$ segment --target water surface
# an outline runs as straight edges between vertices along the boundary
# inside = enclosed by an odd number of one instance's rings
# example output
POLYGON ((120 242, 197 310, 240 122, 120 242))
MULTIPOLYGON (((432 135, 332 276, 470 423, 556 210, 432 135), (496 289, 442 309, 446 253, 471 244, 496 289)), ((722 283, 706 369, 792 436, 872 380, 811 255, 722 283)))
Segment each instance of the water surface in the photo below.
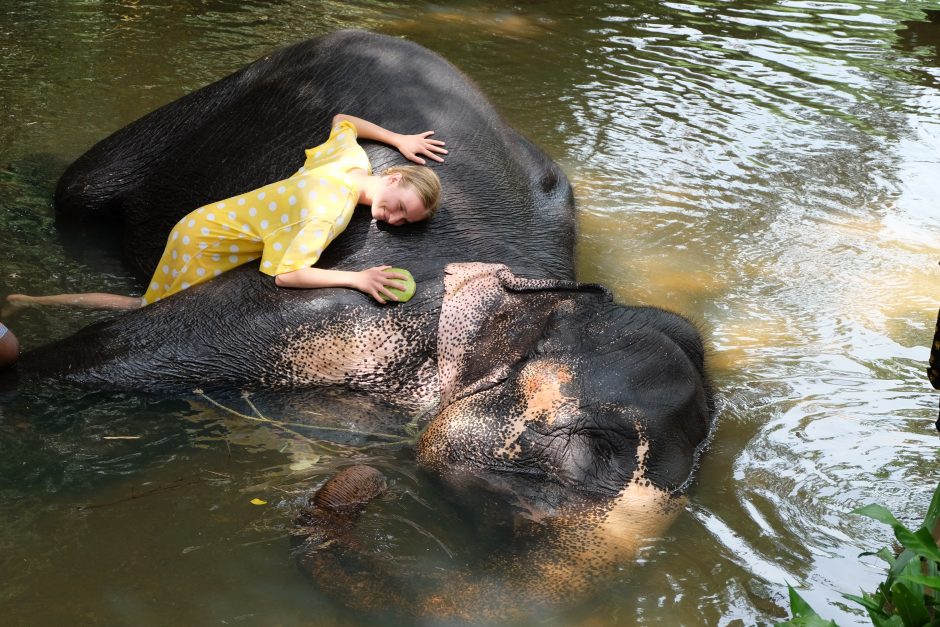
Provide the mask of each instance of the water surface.
MULTIPOLYGON (((940 31, 913 3, 780 0, 602 3, 534 2, 512 8, 498 2, 267 2, 259 0, 117 0, 45 2, 37 0, 0 9, 0 293, 98 290, 140 294, 142 287, 114 256, 74 234, 56 231, 50 206, 54 182, 66 164, 116 128, 283 45, 339 28, 359 27, 408 38, 441 53, 471 76, 511 123, 562 164, 575 186, 579 206, 578 277, 607 284, 623 302, 659 305, 689 315, 706 331, 720 408, 715 436, 700 469, 687 512, 589 607, 565 617, 533 617, 551 623, 729 625, 769 624, 785 615, 785 582, 796 584, 820 613, 845 625, 867 622, 840 594, 873 588, 882 576, 880 564, 856 556, 887 544, 886 528, 847 512, 872 500, 885 504, 907 522, 918 523, 940 474, 935 418, 937 401, 923 374, 940 288, 940 31)), ((367 624, 365 619, 336 606, 298 573, 287 556, 286 531, 304 493, 350 456, 374 462, 393 479, 392 493, 365 522, 388 531, 385 554, 394 561, 448 565, 492 546, 460 521, 459 510, 417 473, 394 416, 351 398, 255 399, 261 415, 298 422, 315 410, 326 425, 387 436, 337 431, 291 431, 245 419, 194 395, 171 399, 41 389, 0 401, 0 609, 11 624, 367 624)), ((30 310, 12 321, 27 348, 75 331, 103 314, 30 310)), ((245 415, 254 415, 244 398, 218 399, 245 415)))

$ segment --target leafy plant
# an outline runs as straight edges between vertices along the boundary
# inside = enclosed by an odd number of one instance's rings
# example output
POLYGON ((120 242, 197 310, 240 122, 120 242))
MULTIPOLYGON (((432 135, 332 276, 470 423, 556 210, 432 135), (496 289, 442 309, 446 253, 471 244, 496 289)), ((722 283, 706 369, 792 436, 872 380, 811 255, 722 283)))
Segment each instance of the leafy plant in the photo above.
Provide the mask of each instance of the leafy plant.
MULTIPOLYGON (((856 509, 852 513, 867 516, 892 527, 896 539, 903 549, 897 556, 887 547, 873 553, 863 553, 859 556, 874 555, 887 562, 889 569, 887 577, 872 595, 863 591, 861 596, 847 595, 842 596, 863 605, 875 627, 940 627, 940 612, 936 611, 940 603, 940 548, 930 530, 937 528, 940 517, 940 484, 937 485, 923 523, 916 531, 911 531, 896 519, 894 515, 883 506, 872 504, 856 509)), ((788 586, 793 619, 779 624, 775 627, 837 627, 833 621, 825 621, 806 603, 792 587, 788 586)))
POLYGON ((775 627, 838 627, 834 620, 827 621, 819 616, 807 602, 799 595, 795 589, 788 585, 790 604, 793 618, 785 622, 777 623, 775 627))

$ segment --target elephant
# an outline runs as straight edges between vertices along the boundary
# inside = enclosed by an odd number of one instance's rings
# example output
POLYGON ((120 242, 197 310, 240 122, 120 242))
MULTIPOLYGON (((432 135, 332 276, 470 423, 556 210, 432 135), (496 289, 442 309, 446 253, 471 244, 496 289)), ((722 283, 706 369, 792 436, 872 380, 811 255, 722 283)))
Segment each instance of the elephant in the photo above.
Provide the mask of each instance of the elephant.
MULTIPOLYGON (((336 588, 351 605, 445 618, 486 620, 516 615, 535 604, 569 604, 584 598, 679 513, 712 428, 714 405, 701 334, 687 318, 658 308, 620 305, 604 287, 574 281, 574 196, 565 174, 549 157, 508 125, 472 82, 450 63, 415 43, 360 31, 340 31, 277 50, 231 75, 161 107, 98 143, 65 170, 53 199, 60 220, 120 225, 127 264, 143 278, 151 274, 173 223, 193 208, 287 176, 295 170, 304 147, 322 142, 333 114, 343 111, 401 131, 434 129, 451 150, 446 163, 435 166, 444 188, 441 210, 432 221, 390 229, 358 214, 317 263, 326 268, 355 269, 388 263, 411 270, 418 292, 409 302, 382 306, 359 292, 341 289, 287 290, 249 264, 158 302, 87 327, 71 337, 22 355, 15 376, 52 378, 84 386, 169 392, 199 388, 292 390, 326 387, 348 390, 400 407, 427 410, 414 451, 418 467, 456 491, 481 491, 525 509, 530 522, 512 552, 487 560, 485 578, 457 571, 442 582, 453 594, 431 589, 412 599, 354 541, 356 517, 383 488, 376 470, 353 465, 324 485, 299 514, 295 532, 297 563, 325 589, 336 588)), ((376 172, 400 159, 391 148, 365 142, 376 172)))

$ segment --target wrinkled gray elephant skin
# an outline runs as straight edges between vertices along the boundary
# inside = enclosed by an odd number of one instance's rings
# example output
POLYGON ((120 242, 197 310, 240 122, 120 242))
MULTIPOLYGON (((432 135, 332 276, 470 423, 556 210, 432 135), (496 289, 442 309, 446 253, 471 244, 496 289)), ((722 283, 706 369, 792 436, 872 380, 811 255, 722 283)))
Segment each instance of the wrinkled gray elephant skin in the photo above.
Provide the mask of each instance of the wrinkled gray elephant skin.
MULTIPOLYGON (((387 263, 410 269, 418 282, 417 295, 407 303, 380 306, 361 293, 342 289, 282 290, 250 264, 144 308, 86 328, 76 335, 24 356, 18 368, 20 377, 52 377, 88 386, 152 390, 339 387, 412 408, 435 407, 415 447, 417 463, 457 490, 483 487, 527 512, 532 524, 520 529, 517 546, 482 560, 481 569, 432 577, 418 593, 360 547, 355 521, 386 485, 379 472, 356 465, 327 483, 300 514, 294 534, 298 563, 322 585, 353 605, 382 612, 486 622, 584 598, 677 515, 711 425, 713 411, 700 336, 686 319, 659 309, 618 305, 603 288, 573 283, 574 206, 570 186, 560 168, 504 122, 467 78, 437 55, 406 41, 360 32, 339 32, 277 51, 234 74, 158 109, 97 144, 66 171, 57 187, 56 207, 64 219, 109 221, 123 225, 127 262, 144 278, 153 270, 171 226, 193 208, 290 175, 302 161, 303 148, 324 140, 331 115, 344 111, 405 133, 434 129, 449 145, 447 162, 436 167, 445 188, 440 214, 429 223, 387 229, 359 214, 319 261, 324 268, 357 269, 387 263)), ((402 160, 390 148, 365 142, 376 171, 402 160)))

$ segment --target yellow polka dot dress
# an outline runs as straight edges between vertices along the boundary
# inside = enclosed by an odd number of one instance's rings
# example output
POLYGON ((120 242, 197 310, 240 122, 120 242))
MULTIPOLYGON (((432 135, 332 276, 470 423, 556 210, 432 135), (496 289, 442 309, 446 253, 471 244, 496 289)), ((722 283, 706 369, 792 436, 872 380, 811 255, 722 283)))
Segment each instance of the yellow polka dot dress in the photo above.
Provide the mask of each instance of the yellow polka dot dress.
POLYGON ((347 226, 358 201, 359 191, 351 182, 348 171, 360 168, 371 175, 371 166, 364 150, 357 144, 355 127, 347 121, 342 121, 332 129, 329 139, 320 146, 306 150, 306 161, 297 173, 287 179, 273 183, 240 195, 200 207, 180 220, 171 231, 166 247, 143 300, 148 304, 209 279, 242 264, 259 259, 261 272, 273 276, 313 265, 323 251, 347 226))

